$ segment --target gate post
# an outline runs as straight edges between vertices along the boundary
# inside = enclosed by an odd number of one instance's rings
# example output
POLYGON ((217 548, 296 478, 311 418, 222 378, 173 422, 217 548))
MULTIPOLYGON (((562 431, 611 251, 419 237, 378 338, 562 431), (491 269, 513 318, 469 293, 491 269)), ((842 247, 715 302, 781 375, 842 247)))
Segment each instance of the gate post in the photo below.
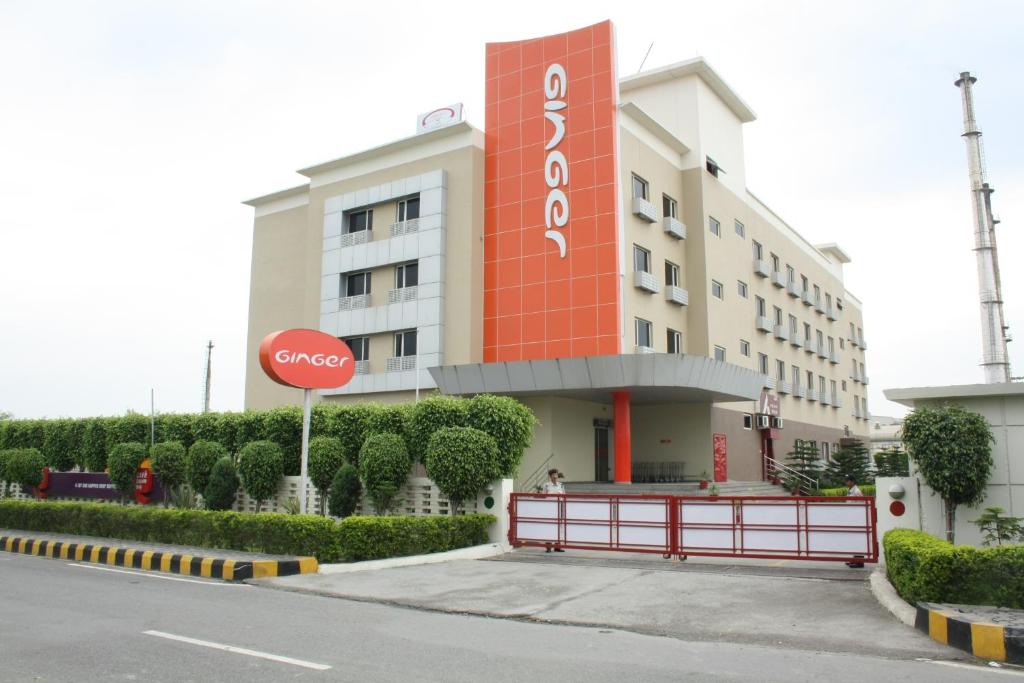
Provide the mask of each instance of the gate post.
POLYGON ((631 484, 631 426, 630 403, 630 391, 617 391, 612 393, 614 404, 614 419, 615 473, 614 480, 616 484, 631 484))

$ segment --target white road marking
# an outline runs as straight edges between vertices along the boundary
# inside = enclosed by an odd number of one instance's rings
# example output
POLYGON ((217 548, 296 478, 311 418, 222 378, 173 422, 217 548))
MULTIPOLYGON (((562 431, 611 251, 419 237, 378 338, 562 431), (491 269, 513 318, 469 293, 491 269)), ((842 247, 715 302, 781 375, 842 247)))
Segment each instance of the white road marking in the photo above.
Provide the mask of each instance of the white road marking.
POLYGON ((68 566, 84 568, 126 574, 143 577, 181 582, 186 582, 207 585, 211 585, 241 587, 251 587, 247 584, 239 583, 224 582, 213 580, 201 580, 169 576, 154 573, 139 571, 132 571, 88 564, 68 563, 68 566))
POLYGON ((970 670, 978 672, 984 672, 993 673, 1016 676, 1024 676, 1024 672, 1017 670, 1006 668, 1002 665, 998 668, 994 667, 989 667, 944 660, 925 660, 937 665, 970 670))
POLYGON ((182 636, 154 630, 146 630, 143 634, 234 653, 255 657, 321 671, 331 669, 332 666, 258 651, 182 636))

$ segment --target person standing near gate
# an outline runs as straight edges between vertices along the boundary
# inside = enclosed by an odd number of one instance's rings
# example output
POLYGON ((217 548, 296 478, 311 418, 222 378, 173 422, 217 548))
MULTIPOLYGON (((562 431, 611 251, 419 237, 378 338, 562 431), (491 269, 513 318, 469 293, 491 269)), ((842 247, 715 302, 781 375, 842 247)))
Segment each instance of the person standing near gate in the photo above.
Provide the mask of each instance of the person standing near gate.
MULTIPOLYGON (((556 467, 548 470, 549 481, 545 482, 542 488, 543 494, 565 494, 564 485, 559 481, 560 474, 556 467)), ((546 548, 546 552, 549 553, 553 550, 556 552, 565 552, 560 548, 549 545, 546 548)))
MULTIPOLYGON (((847 496, 862 496, 863 494, 857 485, 853 476, 849 474, 846 476, 847 496)), ((846 562, 847 566, 851 568, 864 568, 864 562, 846 562)))

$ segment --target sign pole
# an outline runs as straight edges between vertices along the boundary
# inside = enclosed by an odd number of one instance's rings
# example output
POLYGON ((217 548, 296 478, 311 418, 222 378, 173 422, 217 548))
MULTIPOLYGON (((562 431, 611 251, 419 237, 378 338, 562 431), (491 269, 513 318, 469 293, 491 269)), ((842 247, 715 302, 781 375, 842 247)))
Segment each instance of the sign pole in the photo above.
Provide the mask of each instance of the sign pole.
POLYGON ((300 514, 306 514, 307 508, 308 457, 308 453, 311 413, 311 400, 312 390, 309 388, 304 388, 304 397, 303 426, 301 449, 301 465, 299 489, 300 514))

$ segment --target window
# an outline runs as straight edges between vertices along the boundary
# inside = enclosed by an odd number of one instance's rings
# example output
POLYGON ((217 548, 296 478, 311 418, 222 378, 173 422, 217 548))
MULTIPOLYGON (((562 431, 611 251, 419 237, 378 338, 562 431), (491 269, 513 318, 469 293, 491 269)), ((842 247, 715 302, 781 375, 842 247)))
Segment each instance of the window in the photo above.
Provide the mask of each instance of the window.
POLYGON ((709 216, 709 229, 712 234, 718 237, 722 236, 721 235, 721 229, 720 222, 716 218, 709 216))
POLYGON ((781 268, 781 262, 779 256, 771 252, 770 256, 770 260, 772 265, 772 272, 780 272, 781 268))
POLYGON ((831 444, 827 442, 823 442, 821 445, 822 448, 821 453, 822 457, 826 460, 831 460, 831 453, 830 448, 831 444))
POLYGON ((815 302, 821 302, 821 296, 820 287, 817 285, 813 285, 814 299, 815 302))
POLYGON ((808 341, 811 340, 811 328, 808 323, 804 323, 803 328, 804 326, 804 339, 808 341))
POLYGON ((819 375, 819 393, 823 396, 826 392, 826 378, 819 375))
POLYGON ((739 296, 743 298, 748 298, 748 284, 742 281, 737 281, 737 288, 739 296))
POLYGON ((763 260, 763 247, 760 243, 756 241, 752 241, 752 246, 753 258, 756 260, 763 260))
POLYGON ((792 266, 787 264, 786 266, 787 280, 787 284, 791 285, 795 283, 795 270, 792 266))
POLYGON ((841 337, 839 337, 839 345, 841 350, 843 350, 845 347, 845 343, 843 338, 841 337))
POLYGON ((667 328, 667 343, 666 348, 668 353, 681 353, 681 332, 667 328))
POLYGON ((791 368, 791 374, 794 392, 800 385, 800 370, 798 366, 794 365, 791 368))
POLYGON ((846 380, 842 380, 841 383, 841 387, 843 392, 846 392, 847 390, 847 384, 846 380))
POLYGON ((717 178, 719 173, 722 169, 712 158, 706 156, 706 170, 712 175, 717 178))
POLYGON ((821 330, 816 330, 816 336, 817 346, 819 350, 824 351, 825 348, 824 343, 823 334, 821 330))
POLYGON ((726 359, 726 348, 719 346, 714 346, 714 358, 716 361, 720 361, 724 362, 726 359))
POLYGON ((813 371, 808 370, 806 373, 806 386, 808 390, 813 391, 814 383, 814 375, 813 371))
POLYGON ((371 272, 360 272, 342 275, 344 286, 344 296, 348 297, 371 293, 371 272))
POLYGON ((828 350, 830 354, 834 354, 835 352, 835 348, 834 339, 833 337, 829 337, 827 338, 828 350))
POLYGON ((650 268, 651 256, 649 251, 634 244, 634 271, 650 273, 650 268))
POLYGON ((396 222, 402 222, 419 218, 419 213, 420 201, 418 196, 402 200, 397 203, 397 207, 396 222))
POLYGON ((738 220, 735 220, 734 225, 736 234, 742 238, 745 238, 745 227, 743 223, 738 220))
POLYGON ((417 286, 418 282, 418 262, 411 262, 413 263, 401 264, 395 267, 395 288, 398 289, 417 286))
POLYGON ((843 310, 843 304, 841 298, 836 297, 836 306, 838 310, 843 310))
POLYGON ((798 326, 799 324, 796 317, 792 315, 789 315, 789 327, 790 335, 791 339, 796 339, 798 332, 798 326))
POLYGON ((352 352, 355 361, 364 361, 369 360, 369 337, 356 337, 341 340, 348 345, 352 352))
POLYGON ((663 216, 674 218, 678 218, 677 211, 677 201, 667 195, 663 195, 663 216))
POLYGON ((749 341, 744 340, 740 340, 739 344, 741 356, 750 357, 750 346, 749 341))
POLYGON ((773 308, 775 324, 781 326, 783 323, 783 312, 781 308, 775 305, 773 308))
POLYGON ((769 361, 767 355, 759 352, 758 357, 758 369, 761 374, 768 375, 769 373, 769 361))
POLYGON ((679 266, 669 261, 665 261, 665 282, 666 286, 679 286, 679 266))
POLYGON ((368 230, 372 230, 372 218, 373 212, 371 209, 359 211, 348 213, 345 233, 353 233, 368 230))
POLYGON ((857 327, 857 331, 858 339, 862 338, 863 336, 863 332, 861 327, 857 327))
POLYGON ((637 318, 635 321, 635 343, 637 347, 653 348, 652 337, 652 324, 648 321, 637 318))
POLYGON ((785 362, 781 360, 776 360, 776 377, 779 382, 784 382, 786 378, 786 366, 785 362))
POLYGON ((848 325, 850 325, 850 337, 851 341, 855 340, 856 338, 855 330, 855 326, 853 322, 852 322, 848 325))
POLYGON ((837 382, 834 380, 830 380, 830 385, 831 393, 833 396, 837 396, 838 392, 837 391, 837 382))
POLYGON ((832 296, 826 292, 825 297, 825 302, 826 308, 831 309, 832 305, 832 296))
POLYGON ((724 293, 722 284, 712 279, 711 286, 711 291, 713 296, 719 299, 724 299, 724 293))
POLYGON ((755 306, 756 314, 761 317, 766 317, 766 307, 765 300, 759 296, 755 296, 755 306))
POLYGON ((649 186, 648 182, 633 173, 632 180, 633 197, 648 200, 649 186))
POLYGON ((743 430, 751 430, 753 426, 753 414, 743 414, 743 430))
POLYGON ((809 290, 809 282, 807 277, 802 275, 801 278, 801 291, 805 293, 809 290))
POLYGON ((417 353, 417 334, 416 330, 408 330, 406 331, 396 332, 394 336, 394 357, 402 357, 415 356, 417 353))

